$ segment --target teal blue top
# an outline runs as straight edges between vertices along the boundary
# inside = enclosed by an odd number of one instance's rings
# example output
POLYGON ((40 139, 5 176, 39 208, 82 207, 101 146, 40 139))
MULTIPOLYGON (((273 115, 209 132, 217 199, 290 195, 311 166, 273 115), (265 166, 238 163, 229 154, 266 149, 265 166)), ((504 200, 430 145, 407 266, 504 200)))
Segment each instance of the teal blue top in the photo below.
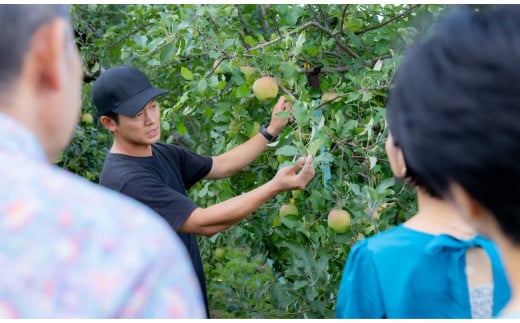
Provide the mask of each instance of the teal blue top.
POLYGON ((465 253, 471 246, 480 246, 486 251, 492 263, 494 280, 493 297, 493 316, 496 316, 509 300, 511 292, 497 248, 492 242, 480 236, 467 240, 460 240, 448 235, 433 235, 413 230, 400 225, 390 230, 376 235, 358 242, 352 249, 345 267, 339 289, 336 307, 336 317, 341 318, 471 318, 471 309, 468 284, 465 272, 466 260, 465 253))

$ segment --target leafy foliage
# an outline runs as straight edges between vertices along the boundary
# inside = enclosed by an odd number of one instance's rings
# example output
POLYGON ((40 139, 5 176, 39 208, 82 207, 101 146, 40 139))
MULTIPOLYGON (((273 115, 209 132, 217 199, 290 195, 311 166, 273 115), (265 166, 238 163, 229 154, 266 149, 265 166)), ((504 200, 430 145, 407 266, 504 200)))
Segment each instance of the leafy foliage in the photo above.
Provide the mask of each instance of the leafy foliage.
MULTIPOLYGON (((431 24, 447 6, 431 5, 323 5, 313 4, 247 5, 139 5, 73 5, 72 11, 78 44, 85 62, 84 113, 95 113, 90 98, 91 82, 104 69, 114 65, 127 64, 144 69, 154 85, 171 91, 161 98, 163 141, 181 145, 201 154, 217 155, 243 142, 256 133, 259 125, 268 121, 274 100, 265 102, 257 101, 251 90, 254 80, 265 75, 276 77, 282 93, 294 104, 293 122, 251 166, 229 179, 198 183, 190 192, 190 197, 201 206, 208 206, 250 190, 270 179, 279 167, 294 162, 297 157, 309 154, 314 156, 317 175, 305 190, 282 193, 239 224, 210 238, 200 238, 208 283, 210 306, 215 317, 318 318, 334 316, 335 297, 345 262, 352 245, 362 239, 402 222, 415 212, 415 200, 411 191, 401 183, 394 181, 384 150, 386 128, 384 107, 393 74, 400 62, 403 50, 418 37, 426 35, 431 24), (350 231, 338 235, 327 226, 327 214, 332 207, 348 210, 352 217, 350 231), (278 208, 293 199, 300 212, 298 216, 279 217, 278 208), (322 101, 322 95, 328 91, 339 94, 333 101, 322 101), (247 75, 239 68, 246 65, 254 68, 253 75, 247 75)), ((82 123, 69 149, 63 154, 60 165, 96 182, 111 138, 99 125, 82 123)))

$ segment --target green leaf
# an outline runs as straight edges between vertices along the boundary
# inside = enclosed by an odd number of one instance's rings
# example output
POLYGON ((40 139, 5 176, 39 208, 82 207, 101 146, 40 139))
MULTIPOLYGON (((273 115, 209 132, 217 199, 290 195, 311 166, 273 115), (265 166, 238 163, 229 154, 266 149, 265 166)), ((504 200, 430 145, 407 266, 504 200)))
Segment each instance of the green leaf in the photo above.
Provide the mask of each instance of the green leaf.
POLYGON ((303 281, 295 281, 293 284, 292 289, 297 290, 302 289, 300 288, 304 287, 308 285, 308 283, 309 282, 301 280, 303 281))
POLYGON ((226 39, 222 44, 222 49, 227 49, 231 47, 234 47, 235 43, 235 39, 226 39))
POLYGON ((325 203, 324 202, 322 194, 318 191, 317 190, 313 190, 309 198, 313 210, 321 210, 324 206, 325 203))
POLYGON ((185 124, 181 122, 180 122, 176 124, 176 128, 177 132, 182 135, 186 135, 187 133, 187 128, 185 124))
POLYGON ((296 123, 301 127, 305 125, 309 120, 310 116, 310 114, 306 105, 299 100, 298 102, 297 100, 293 106, 293 110, 296 123))
POLYGON ((251 89, 247 83, 245 83, 241 85, 236 89, 236 96, 239 98, 248 98, 251 94, 251 89))
POLYGON ((289 79, 293 77, 295 75, 296 71, 293 65, 288 63, 282 63, 280 66, 282 71, 284 75, 284 78, 289 79))
POLYGON ((161 126, 163 130, 168 131, 170 130, 170 123, 167 121, 162 121, 161 126))
POLYGON ((300 33, 298 37, 295 45, 292 51, 293 53, 293 55, 299 55, 301 52, 302 47, 305 42, 306 38, 304 33, 300 33))
POLYGON ((373 169, 375 166, 377 162, 377 157, 374 156, 370 156, 368 157, 369 161, 369 169, 373 169))
POLYGON ((275 154, 278 155, 290 156, 294 156, 298 155, 298 150, 293 146, 288 145, 284 145, 276 150, 275 154))
POLYGON ((206 92, 207 88, 207 83, 206 79, 202 79, 198 82, 197 87, 197 92, 199 95, 203 95, 206 92))
POLYGON ((256 42, 252 36, 251 35, 247 35, 244 39, 246 44, 251 45, 249 46, 253 46, 257 43, 256 42))
POLYGON ((174 55, 177 50, 177 49, 174 43, 169 43, 161 49, 160 56, 160 60, 161 64, 163 64, 169 60, 174 55))
POLYGON ((307 150, 309 155, 314 156, 315 156, 318 150, 323 146, 325 142, 324 139, 320 138, 316 138, 309 143, 307 150))
POLYGON ((182 77, 186 80, 192 80, 194 79, 194 75, 193 74, 190 70, 183 66, 182 68, 181 66, 181 73, 182 77))
POLYGON ((381 193, 394 185, 395 185, 395 179, 396 178, 392 177, 384 180, 378 185, 376 189, 377 193, 381 193))

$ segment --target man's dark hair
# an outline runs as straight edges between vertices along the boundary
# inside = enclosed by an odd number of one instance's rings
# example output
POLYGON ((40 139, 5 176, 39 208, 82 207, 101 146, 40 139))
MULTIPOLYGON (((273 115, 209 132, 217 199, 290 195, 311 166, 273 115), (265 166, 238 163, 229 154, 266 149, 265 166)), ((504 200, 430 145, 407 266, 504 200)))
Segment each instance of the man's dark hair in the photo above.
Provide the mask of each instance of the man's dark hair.
POLYGON ((0 92, 6 91, 20 73, 24 57, 29 45, 31 37, 37 28, 57 17, 63 17, 69 19, 69 5, 39 5, 17 4, 0 4, 0 92))
POLYGON ((439 196, 447 196, 450 183, 458 183, 495 216, 503 232, 516 244, 520 245, 520 5, 505 5, 477 13, 468 9, 460 9, 447 15, 439 24, 434 35, 425 42, 409 50, 396 75, 394 88, 389 96, 387 118, 391 133, 405 155, 407 166, 411 168, 419 182, 439 196))

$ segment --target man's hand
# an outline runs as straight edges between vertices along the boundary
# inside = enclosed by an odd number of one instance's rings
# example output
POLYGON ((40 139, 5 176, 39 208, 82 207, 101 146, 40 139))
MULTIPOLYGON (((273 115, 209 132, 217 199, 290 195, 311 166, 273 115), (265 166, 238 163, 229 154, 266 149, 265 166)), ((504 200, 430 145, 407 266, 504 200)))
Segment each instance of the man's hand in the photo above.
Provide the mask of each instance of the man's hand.
POLYGON ((270 124, 267 128, 267 130, 271 135, 276 136, 280 133, 287 124, 289 122, 289 118, 281 118, 275 115, 281 112, 290 112, 292 115, 292 105, 288 102, 286 100, 284 96, 281 96, 273 107, 270 124))
POLYGON ((315 174, 315 171, 313 165, 313 160, 311 156, 301 157, 297 160, 297 165, 284 167, 280 169, 272 180, 279 188, 280 192, 289 190, 298 189, 302 189, 311 181, 315 174), (296 172, 300 169, 299 173, 296 172))

